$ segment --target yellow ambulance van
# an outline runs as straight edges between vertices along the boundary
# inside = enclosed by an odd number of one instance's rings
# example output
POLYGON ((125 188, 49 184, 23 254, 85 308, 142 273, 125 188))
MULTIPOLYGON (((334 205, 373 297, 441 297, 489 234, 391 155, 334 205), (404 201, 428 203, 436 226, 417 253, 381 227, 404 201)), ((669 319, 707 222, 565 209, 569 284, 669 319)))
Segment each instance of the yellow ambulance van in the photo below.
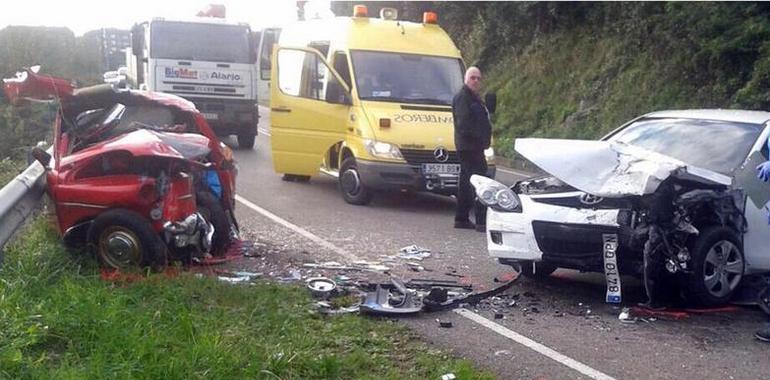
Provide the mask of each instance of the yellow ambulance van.
MULTIPOLYGON (((336 177, 344 200, 352 204, 367 204, 375 192, 391 190, 429 191, 447 195, 456 193, 460 167, 453 136, 452 98, 463 86, 464 66, 460 52, 445 31, 438 26, 436 13, 425 12, 423 23, 399 21, 395 9, 383 9, 379 18, 368 17, 366 7, 355 6, 354 16, 302 22, 283 29, 272 56, 270 108, 272 157, 275 171, 288 181, 306 181, 321 172, 336 177)), ((490 148, 486 153, 490 176, 495 177, 494 154, 490 148)))

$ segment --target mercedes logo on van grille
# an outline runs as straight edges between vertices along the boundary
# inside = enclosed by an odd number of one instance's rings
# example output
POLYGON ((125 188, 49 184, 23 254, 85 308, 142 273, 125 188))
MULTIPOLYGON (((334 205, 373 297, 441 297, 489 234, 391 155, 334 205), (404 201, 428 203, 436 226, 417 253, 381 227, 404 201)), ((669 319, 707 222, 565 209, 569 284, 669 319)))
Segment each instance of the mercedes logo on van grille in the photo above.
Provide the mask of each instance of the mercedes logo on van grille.
POLYGON ((439 162, 447 162, 449 158, 449 152, 443 147, 437 147, 433 152, 435 159, 439 162))
POLYGON ((603 198, 601 197, 590 194, 585 193, 580 196, 580 202, 586 205, 595 205, 603 201, 603 198))

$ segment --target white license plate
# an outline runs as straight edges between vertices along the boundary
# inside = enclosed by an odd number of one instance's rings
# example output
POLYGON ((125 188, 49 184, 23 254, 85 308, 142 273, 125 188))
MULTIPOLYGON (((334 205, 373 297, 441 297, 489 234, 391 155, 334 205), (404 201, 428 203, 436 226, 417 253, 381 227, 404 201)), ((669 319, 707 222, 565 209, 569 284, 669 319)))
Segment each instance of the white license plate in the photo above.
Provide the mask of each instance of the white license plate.
POLYGON ((209 120, 218 120, 218 114, 214 113, 202 113, 203 117, 209 120))
POLYGON ((422 174, 460 174, 460 164, 440 164, 428 163, 426 164, 422 164, 422 174))
POLYGON ((603 250, 604 268, 607 286, 606 297, 606 303, 621 303, 621 282, 617 260, 618 234, 603 234, 603 250))

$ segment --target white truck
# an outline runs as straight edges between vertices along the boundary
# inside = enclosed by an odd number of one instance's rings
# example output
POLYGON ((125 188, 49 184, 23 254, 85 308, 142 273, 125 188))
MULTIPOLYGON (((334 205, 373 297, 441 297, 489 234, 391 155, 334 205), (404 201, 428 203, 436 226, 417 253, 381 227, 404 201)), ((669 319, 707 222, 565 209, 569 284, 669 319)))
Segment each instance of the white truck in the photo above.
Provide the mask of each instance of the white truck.
POLYGON ((255 44, 249 25, 232 23, 216 17, 200 17, 189 21, 172 21, 159 18, 132 27, 131 48, 126 51, 127 76, 126 81, 130 87, 178 95, 192 101, 208 121, 217 134, 222 136, 237 135, 239 148, 251 149, 254 145, 259 117, 257 103, 257 84, 259 77, 257 72, 255 44))

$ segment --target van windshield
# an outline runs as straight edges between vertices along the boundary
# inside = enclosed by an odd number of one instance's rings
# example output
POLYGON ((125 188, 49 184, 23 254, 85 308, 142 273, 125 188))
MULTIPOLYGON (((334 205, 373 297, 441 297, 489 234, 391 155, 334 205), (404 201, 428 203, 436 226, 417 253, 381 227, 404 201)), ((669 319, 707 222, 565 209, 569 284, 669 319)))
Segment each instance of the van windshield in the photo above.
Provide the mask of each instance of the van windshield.
POLYGON ((362 51, 351 51, 351 57, 359 99, 395 102, 402 103, 412 103, 442 105, 451 105, 453 97, 461 88, 463 84, 462 64, 459 58, 429 56, 401 53, 362 51))

